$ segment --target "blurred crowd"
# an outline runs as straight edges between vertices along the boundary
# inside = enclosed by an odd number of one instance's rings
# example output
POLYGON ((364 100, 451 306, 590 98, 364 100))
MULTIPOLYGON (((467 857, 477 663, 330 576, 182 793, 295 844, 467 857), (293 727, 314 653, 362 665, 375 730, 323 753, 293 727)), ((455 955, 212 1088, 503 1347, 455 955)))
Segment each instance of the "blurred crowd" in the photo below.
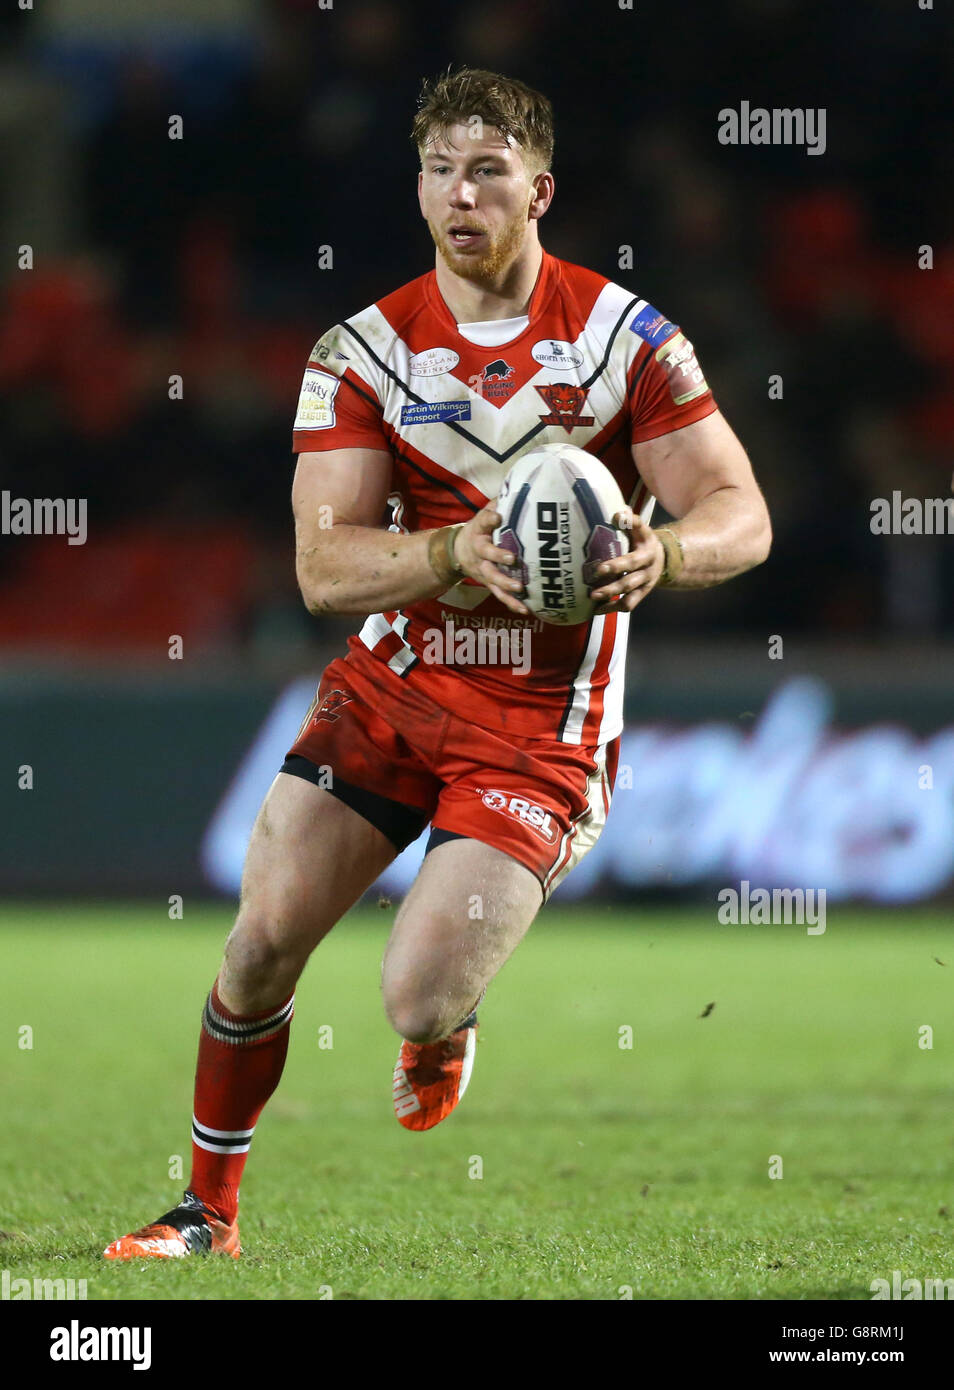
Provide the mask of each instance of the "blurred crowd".
POLYGON ((0 168, 0 486, 15 495, 88 498, 91 540, 64 560, 62 542, 0 540, 0 642, 147 649, 178 629, 209 652, 307 652, 316 634, 295 589, 290 505, 292 420, 303 366, 314 340, 332 324, 429 268, 434 252, 415 200, 416 157, 407 137, 420 78, 462 61, 517 76, 549 94, 556 108, 556 199, 540 231, 548 250, 626 283, 682 325, 693 340, 720 405, 747 447, 772 508, 776 540, 771 562, 748 580, 692 598, 645 605, 639 621, 652 631, 954 634, 954 567, 950 537, 874 537, 868 524, 873 497, 949 495, 954 454, 954 182, 950 179, 952 51, 949 18, 887 3, 837 8, 807 0, 744 0, 648 16, 641 5, 596 16, 566 0, 493 0, 435 8, 384 0, 320 8, 305 0, 220 7, 222 25, 127 27, 117 0, 116 25, 46 24, 9 6, 0 22, 0 137, 11 156, 0 168), (755 105, 827 109, 827 152, 814 158, 798 147, 724 147, 717 139, 719 109, 755 105), (182 116, 183 139, 168 139, 169 115, 182 116), (620 247, 632 247, 633 269, 619 269, 620 247), (181 398, 170 399, 170 378, 182 378, 181 398))

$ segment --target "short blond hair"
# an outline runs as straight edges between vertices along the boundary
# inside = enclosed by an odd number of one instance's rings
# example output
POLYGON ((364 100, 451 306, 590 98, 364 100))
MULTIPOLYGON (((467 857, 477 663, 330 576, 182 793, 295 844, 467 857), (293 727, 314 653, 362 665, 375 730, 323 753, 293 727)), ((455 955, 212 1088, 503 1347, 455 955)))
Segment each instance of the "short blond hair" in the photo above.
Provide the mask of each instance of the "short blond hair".
POLYGON ((527 163, 538 173, 551 169, 554 151, 553 108, 547 97, 521 82, 487 70, 463 67, 423 81, 418 100, 418 109, 412 125, 411 139, 423 159, 427 143, 439 136, 446 139, 449 128, 456 124, 468 124, 475 116, 519 145, 527 163))

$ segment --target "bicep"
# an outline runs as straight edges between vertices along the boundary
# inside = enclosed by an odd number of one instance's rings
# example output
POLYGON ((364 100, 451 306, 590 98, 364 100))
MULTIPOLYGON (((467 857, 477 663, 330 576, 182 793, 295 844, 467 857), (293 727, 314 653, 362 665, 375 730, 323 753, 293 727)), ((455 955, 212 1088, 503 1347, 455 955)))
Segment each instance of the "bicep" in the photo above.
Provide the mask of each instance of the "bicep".
POLYGON ((641 477, 647 487, 671 516, 680 518, 705 497, 727 486, 758 493, 758 489, 748 457, 741 443, 718 409, 703 419, 661 436, 632 446, 632 456, 641 477))
POLYGON ((389 451, 360 448, 343 448, 317 452, 304 452, 299 454, 292 490, 292 501, 299 547, 312 544, 335 525, 342 523, 372 527, 380 526, 391 487, 393 460, 389 451))

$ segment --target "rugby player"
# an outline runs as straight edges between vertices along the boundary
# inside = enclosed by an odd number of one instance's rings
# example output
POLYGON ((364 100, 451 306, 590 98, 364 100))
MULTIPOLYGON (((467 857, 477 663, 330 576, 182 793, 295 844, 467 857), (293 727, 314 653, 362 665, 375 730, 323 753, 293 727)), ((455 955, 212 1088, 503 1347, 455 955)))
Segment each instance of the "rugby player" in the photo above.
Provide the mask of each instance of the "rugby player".
MULTIPOLYGON (((215 1252, 239 1257, 238 1186, 258 1117, 279 1081, 286 1056, 296 983, 314 948, 402 850, 430 825, 426 858, 397 915, 383 959, 383 1004, 401 1044, 393 1085, 395 1115, 410 1130, 427 1130, 450 1114, 464 1093, 473 1064, 478 1003, 552 891, 598 839, 611 800, 620 731, 628 615, 659 586, 690 589, 718 584, 764 561, 771 543, 768 513, 745 452, 715 404, 690 343, 672 322, 633 292, 544 251, 538 229, 554 195, 552 110, 548 99, 517 80, 464 68, 424 84, 412 134, 421 162, 417 197, 437 250, 434 269, 333 328, 315 345, 306 369, 293 436, 297 577, 310 613, 364 616, 343 657, 333 660, 258 816, 248 850, 238 914, 204 1010, 196 1071, 191 1176, 181 1205, 106 1248, 107 1258, 166 1257, 215 1252), (589 623, 565 628, 533 620, 507 567, 514 557, 493 544, 497 490, 515 458, 555 440, 581 445, 604 462, 631 501, 620 520, 630 536, 630 553, 605 563, 591 585, 598 612, 589 623), (433 631, 503 630, 531 641, 530 666, 423 659, 433 631), (648 525, 656 498, 677 521, 657 531, 648 525)), ((377 207, 369 185, 367 213, 385 228, 395 210, 377 207)))

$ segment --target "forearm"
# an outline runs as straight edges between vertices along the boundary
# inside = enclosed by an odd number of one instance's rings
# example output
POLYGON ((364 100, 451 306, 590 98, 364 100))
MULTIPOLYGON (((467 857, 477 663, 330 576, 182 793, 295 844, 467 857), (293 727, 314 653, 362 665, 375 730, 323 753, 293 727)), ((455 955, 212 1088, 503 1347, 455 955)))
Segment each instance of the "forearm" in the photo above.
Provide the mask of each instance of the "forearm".
POLYGON ((683 564, 681 570, 666 587, 685 589, 698 589, 718 585, 760 564, 767 558, 771 542, 771 527, 766 507, 760 493, 743 491, 735 487, 727 487, 715 491, 699 501, 679 520, 656 529, 674 533, 681 545, 683 564))
POLYGON ((296 568, 299 585, 306 607, 314 615, 360 615, 401 608, 411 603, 439 595, 454 584, 457 578, 450 568, 444 532, 424 531, 406 535, 364 526, 341 523, 332 527, 317 544, 297 547, 296 568))

